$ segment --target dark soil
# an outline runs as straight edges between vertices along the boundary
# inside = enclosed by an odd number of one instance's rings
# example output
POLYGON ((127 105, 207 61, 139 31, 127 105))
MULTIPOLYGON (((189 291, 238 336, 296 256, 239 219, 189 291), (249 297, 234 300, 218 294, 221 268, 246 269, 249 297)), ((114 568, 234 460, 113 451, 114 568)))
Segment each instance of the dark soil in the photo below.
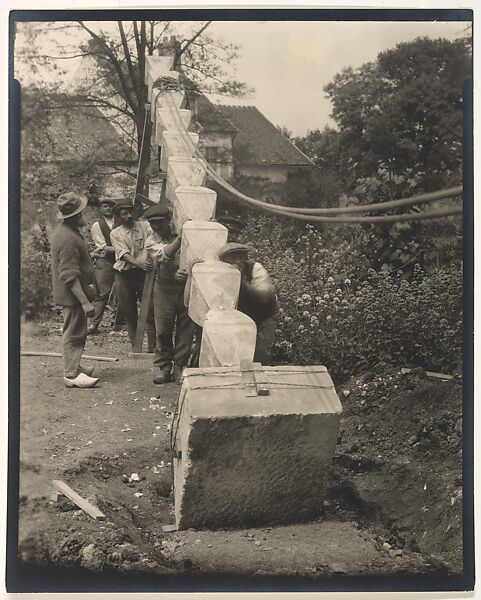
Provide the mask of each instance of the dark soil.
MULTIPOLYGON (((21 423, 19 557, 28 565, 65 566, 99 572, 171 574, 180 573, 237 573, 243 575, 294 575, 323 580, 334 575, 462 574, 461 385, 428 378, 421 372, 402 376, 399 369, 384 367, 351 380, 338 390, 344 409, 340 433, 323 507, 317 521, 231 531, 165 531, 162 527, 174 523, 171 492, 170 425, 180 389, 175 383, 157 387, 152 384, 153 368, 149 360, 129 358, 127 340, 122 334, 103 334, 89 338, 86 353, 119 357, 119 363, 94 363, 102 382, 94 390, 68 390, 62 386, 60 358, 23 357, 21 365, 21 423), (107 520, 95 521, 62 496, 51 500, 51 479, 61 479, 103 511, 107 520)), ((60 322, 23 328, 23 348, 52 351, 60 349, 60 322)))
POLYGON ((394 548, 408 548, 427 553, 450 571, 457 572, 462 564, 462 390, 459 383, 428 378, 422 370, 404 375, 398 370, 381 368, 379 373, 370 372, 352 380, 339 391, 344 411, 340 433, 340 439, 334 460, 334 476, 336 487, 341 486, 355 498, 368 519, 379 520, 392 531, 389 541, 394 548))

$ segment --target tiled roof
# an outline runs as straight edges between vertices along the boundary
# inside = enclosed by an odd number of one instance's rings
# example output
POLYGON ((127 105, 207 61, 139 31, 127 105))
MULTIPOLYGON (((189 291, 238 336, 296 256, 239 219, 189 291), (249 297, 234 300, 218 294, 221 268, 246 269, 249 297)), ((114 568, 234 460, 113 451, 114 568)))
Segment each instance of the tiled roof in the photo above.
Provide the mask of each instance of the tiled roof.
MULTIPOLYGON (((79 97, 58 94, 52 97, 46 113, 44 134, 48 144, 45 154, 45 161, 68 161, 82 159, 94 155, 99 162, 106 163, 120 163, 136 161, 136 152, 131 149, 108 119, 94 106, 83 103, 79 97)), ((35 101, 35 96, 30 93, 22 94, 22 112, 28 117, 29 108, 35 101)), ((28 138, 30 128, 26 127, 21 136, 28 138)), ((29 142, 35 143, 34 139, 29 142)))
POLYGON ((303 166, 313 166, 312 162, 286 137, 254 106, 218 105, 217 108, 238 130, 233 142, 234 159, 240 164, 253 164, 303 166))
POLYGON ((188 107, 192 112, 192 117, 202 129, 214 132, 223 132, 231 134, 235 133, 237 129, 225 116, 216 105, 211 102, 198 88, 195 83, 183 75, 183 83, 187 98, 188 107))

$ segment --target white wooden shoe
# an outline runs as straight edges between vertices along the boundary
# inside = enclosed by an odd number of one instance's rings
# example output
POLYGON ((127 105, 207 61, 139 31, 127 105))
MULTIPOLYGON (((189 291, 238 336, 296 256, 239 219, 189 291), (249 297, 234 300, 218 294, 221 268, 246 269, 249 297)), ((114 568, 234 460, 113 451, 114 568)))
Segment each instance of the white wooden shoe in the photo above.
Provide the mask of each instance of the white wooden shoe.
POLYGON ((66 387, 91 388, 95 386, 98 382, 98 378, 93 378, 81 372, 76 378, 72 379, 64 377, 64 383, 66 387))

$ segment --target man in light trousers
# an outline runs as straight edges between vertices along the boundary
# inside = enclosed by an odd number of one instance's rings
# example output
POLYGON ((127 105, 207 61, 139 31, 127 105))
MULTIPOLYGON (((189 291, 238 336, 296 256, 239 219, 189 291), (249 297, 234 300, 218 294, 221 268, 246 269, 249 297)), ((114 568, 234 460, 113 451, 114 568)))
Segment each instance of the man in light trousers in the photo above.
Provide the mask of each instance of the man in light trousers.
POLYGON ((64 371, 64 384, 68 387, 91 388, 97 384, 98 378, 92 377, 93 367, 82 367, 80 363, 84 348, 87 334, 87 317, 93 316, 94 310, 92 303, 97 294, 97 289, 93 264, 87 248, 79 229, 87 224, 81 215, 87 204, 87 198, 75 192, 61 194, 57 202, 58 209, 57 218, 61 221, 54 231, 51 243, 53 296, 56 303, 62 306, 64 322, 62 344, 62 351, 64 371))

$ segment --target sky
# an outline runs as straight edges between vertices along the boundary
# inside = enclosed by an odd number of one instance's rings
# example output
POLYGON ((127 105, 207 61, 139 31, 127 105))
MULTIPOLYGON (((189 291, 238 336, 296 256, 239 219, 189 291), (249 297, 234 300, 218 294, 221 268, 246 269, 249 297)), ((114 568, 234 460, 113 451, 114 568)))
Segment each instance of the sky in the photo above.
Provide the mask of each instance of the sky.
MULTIPOLYGON (((442 37, 452 40, 463 34, 468 23, 458 22, 394 22, 300 21, 268 22, 217 21, 212 23, 206 31, 213 37, 220 37, 239 46, 239 55, 236 64, 236 77, 256 90, 253 96, 240 102, 235 98, 234 103, 254 104, 275 125, 284 126, 296 136, 306 135, 307 131, 334 124, 330 117, 331 105, 322 88, 339 72, 346 67, 358 67, 367 62, 375 60, 378 53, 399 43, 414 40, 417 36, 442 37)), ((92 25, 117 33, 115 21, 92 25)), ((182 28, 198 30, 198 22, 183 22, 182 28)), ((69 70, 73 79, 81 59, 76 59, 69 70)), ((214 97, 216 101, 233 104, 232 99, 214 97)), ((62 68, 67 66, 67 61, 62 61, 62 68)), ((52 77, 57 78, 58 74, 53 72, 52 77)))
POLYGON ((218 22, 211 25, 210 31, 240 46, 240 54, 237 64, 237 77, 256 89, 252 102, 276 125, 287 127, 295 135, 304 135, 306 131, 334 124, 329 116, 331 105, 322 88, 331 81, 335 74, 350 66, 355 68, 375 59, 379 52, 393 47, 398 43, 412 40, 419 36, 434 38, 443 37, 452 40, 460 36, 466 27, 467 23, 362 22, 218 22))

